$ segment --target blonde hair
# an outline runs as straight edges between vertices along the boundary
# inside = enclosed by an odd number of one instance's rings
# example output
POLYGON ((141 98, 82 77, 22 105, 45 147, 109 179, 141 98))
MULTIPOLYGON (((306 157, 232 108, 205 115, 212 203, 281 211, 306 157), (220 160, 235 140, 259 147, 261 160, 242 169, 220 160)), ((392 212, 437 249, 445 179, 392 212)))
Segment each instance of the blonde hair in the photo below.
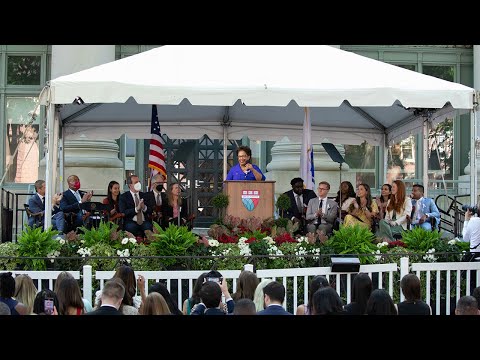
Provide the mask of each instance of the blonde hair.
POLYGON ((167 315, 171 314, 171 313, 167 304, 164 297, 160 294, 156 292, 152 292, 146 297, 145 301, 142 305, 142 315, 167 315))
POLYGON ((15 277, 15 291, 14 296, 17 301, 24 304, 27 308, 27 314, 31 314, 33 311, 33 307, 35 299, 37 293, 37 289, 29 275, 25 274, 21 274, 15 277))
POLYGON ((269 284, 271 282, 273 282, 273 279, 267 278, 261 281, 257 286, 255 290, 254 297, 253 301, 254 301, 256 309, 257 312, 263 310, 264 310, 264 294, 263 290, 265 286, 269 284))

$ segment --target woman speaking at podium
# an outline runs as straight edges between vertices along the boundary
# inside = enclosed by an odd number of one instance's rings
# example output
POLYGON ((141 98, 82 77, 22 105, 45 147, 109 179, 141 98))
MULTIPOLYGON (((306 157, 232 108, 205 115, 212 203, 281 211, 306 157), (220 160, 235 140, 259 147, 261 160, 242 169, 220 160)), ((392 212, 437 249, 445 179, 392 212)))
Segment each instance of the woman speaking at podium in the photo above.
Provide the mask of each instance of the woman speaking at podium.
POLYGON ((259 181, 265 181, 265 176, 257 166, 250 163, 251 153, 251 149, 247 146, 241 146, 236 149, 238 160, 238 164, 232 167, 228 173, 226 180, 236 180, 259 181))

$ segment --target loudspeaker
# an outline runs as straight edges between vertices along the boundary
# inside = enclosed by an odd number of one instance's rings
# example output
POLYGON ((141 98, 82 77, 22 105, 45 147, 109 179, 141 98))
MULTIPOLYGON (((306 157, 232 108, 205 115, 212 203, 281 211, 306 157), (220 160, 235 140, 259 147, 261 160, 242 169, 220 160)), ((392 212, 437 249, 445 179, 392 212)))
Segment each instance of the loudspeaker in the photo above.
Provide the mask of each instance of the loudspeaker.
POLYGON ((351 272, 358 273, 359 271, 360 265, 360 261, 358 257, 349 257, 345 256, 343 257, 331 257, 331 264, 332 262, 331 271, 334 272, 351 272))

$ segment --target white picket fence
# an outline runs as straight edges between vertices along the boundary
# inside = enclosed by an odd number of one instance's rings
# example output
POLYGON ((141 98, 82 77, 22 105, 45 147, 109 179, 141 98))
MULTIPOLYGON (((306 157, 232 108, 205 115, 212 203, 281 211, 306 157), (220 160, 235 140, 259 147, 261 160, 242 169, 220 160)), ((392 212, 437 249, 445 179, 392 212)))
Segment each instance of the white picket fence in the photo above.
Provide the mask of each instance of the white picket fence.
MULTIPOLYGON (((374 287, 383 288, 384 286, 391 296, 394 297, 394 282, 395 274, 399 272, 398 280, 410 272, 415 273, 420 279, 426 290, 424 294, 425 300, 430 306, 430 296, 433 283, 436 291, 436 300, 435 313, 439 315, 442 294, 446 302, 446 314, 450 314, 450 296, 445 295, 454 292, 456 301, 462 296, 471 294, 472 289, 470 285, 471 279, 470 270, 480 270, 480 262, 416 263, 409 263, 408 256, 400 259, 400 268, 396 263, 365 265, 360 265, 360 272, 368 273, 374 281, 374 287), (446 282, 442 283, 441 272, 446 272, 446 282), (456 280, 453 288, 451 284, 452 272, 456 280), (466 276, 460 277, 462 271, 466 271, 466 276), (440 292, 443 286, 446 292, 440 292)), ((352 276, 356 273, 346 273, 332 272, 331 267, 312 267, 306 268, 270 269, 260 270, 256 272, 259 279, 270 278, 282 282, 288 292, 293 290, 293 304, 289 303, 291 297, 287 298, 284 304, 286 308, 295 308, 300 304, 307 303, 309 283, 312 277, 319 275, 325 275, 330 283, 335 283, 336 291, 345 298, 348 304, 351 299, 352 276), (299 298, 299 279, 303 279, 303 298, 299 298)), ((149 282, 165 281, 169 292, 172 288, 172 282, 176 284, 177 302, 180 310, 184 299, 191 295, 195 280, 204 272, 209 270, 195 270, 193 271, 136 271, 136 275, 142 274, 146 280, 145 289, 147 293, 149 282), (183 282, 188 280, 188 294, 183 294, 183 282)), ((93 283, 94 279, 99 281, 100 290, 102 289, 105 281, 113 277, 115 271, 98 271, 93 274, 91 266, 85 265, 82 272, 76 271, 68 271, 77 279, 82 279, 83 287, 83 297, 93 302, 93 283)), ((53 289, 55 280, 61 271, 12 271, 13 275, 28 274, 37 284, 38 291, 42 290, 42 281, 48 281, 48 288, 53 289)), ((221 270, 223 277, 232 280, 232 293, 236 291, 236 282, 241 270, 221 270)), ((480 271, 476 271, 475 286, 480 286, 480 271)), ((405 298, 398 287, 400 302, 405 298)), ((251 270, 253 265, 245 265, 246 270, 251 270)))

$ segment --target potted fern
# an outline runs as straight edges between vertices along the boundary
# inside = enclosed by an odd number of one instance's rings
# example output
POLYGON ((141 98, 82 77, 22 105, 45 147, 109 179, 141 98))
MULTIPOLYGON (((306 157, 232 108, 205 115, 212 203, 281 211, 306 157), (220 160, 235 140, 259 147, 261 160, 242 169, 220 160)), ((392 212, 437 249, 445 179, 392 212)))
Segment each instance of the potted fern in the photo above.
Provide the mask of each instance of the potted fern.
POLYGON ((26 270, 47 270, 47 264, 44 258, 51 258, 50 262, 54 262, 53 258, 59 255, 61 246, 60 242, 56 238, 58 234, 58 231, 54 230, 50 227, 44 230, 40 227, 31 227, 27 225, 24 231, 20 235, 17 241, 18 245, 18 253, 20 257, 25 257, 24 262, 26 270))
MULTIPOLYGON (((374 234, 367 228, 357 225, 353 226, 341 226, 339 230, 334 230, 333 235, 325 243, 325 245, 333 250, 335 254, 370 254, 376 251, 377 247, 373 242, 375 238, 374 234)), ((368 256, 364 257, 360 257, 360 261, 362 264, 369 263, 373 263, 376 259, 372 256, 368 256)))

